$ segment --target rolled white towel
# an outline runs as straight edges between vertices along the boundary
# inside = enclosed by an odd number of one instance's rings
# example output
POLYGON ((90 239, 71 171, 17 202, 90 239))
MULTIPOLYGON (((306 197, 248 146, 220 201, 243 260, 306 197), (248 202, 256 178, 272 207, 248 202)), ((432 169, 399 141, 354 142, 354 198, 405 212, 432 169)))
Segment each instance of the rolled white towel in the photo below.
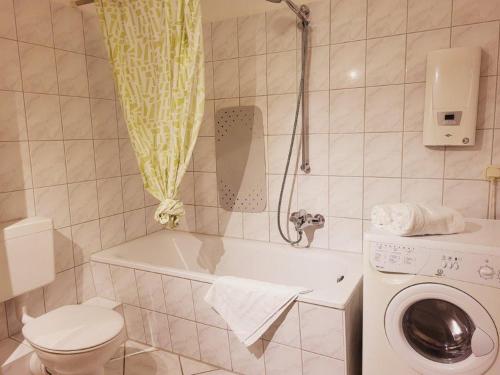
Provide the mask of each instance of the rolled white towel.
POLYGON ((462 232, 465 228, 465 222, 463 217, 457 210, 442 206, 430 206, 412 203, 399 203, 395 204, 387 204, 374 206, 371 213, 372 224, 391 233, 402 236, 409 236, 439 234, 450 234, 462 232))

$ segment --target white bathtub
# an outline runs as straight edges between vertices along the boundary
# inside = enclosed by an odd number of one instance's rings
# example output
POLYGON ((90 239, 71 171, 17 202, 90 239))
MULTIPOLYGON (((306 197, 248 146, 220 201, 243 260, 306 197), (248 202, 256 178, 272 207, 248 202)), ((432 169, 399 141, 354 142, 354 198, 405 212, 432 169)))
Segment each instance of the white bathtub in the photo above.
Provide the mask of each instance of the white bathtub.
POLYGON ((161 231, 92 255, 94 261, 128 267, 206 282, 212 282, 218 276, 234 276, 289 285, 303 286, 314 290, 300 297, 301 301, 322 305, 339 309, 343 309, 362 277, 361 256, 357 254, 351 254, 311 248, 306 249, 264 242, 244 240, 181 232, 161 231))
POLYGON ((159 347, 243 374, 308 374, 351 375, 360 374, 361 332, 361 255, 314 249, 298 249, 287 246, 261 242, 169 231, 161 231, 92 255, 91 264, 97 295, 122 302, 128 334, 131 339, 159 347), (311 293, 305 294, 269 329, 250 351, 240 343, 220 316, 205 303, 203 298, 214 279, 223 274, 289 285, 298 285, 313 289, 311 293))

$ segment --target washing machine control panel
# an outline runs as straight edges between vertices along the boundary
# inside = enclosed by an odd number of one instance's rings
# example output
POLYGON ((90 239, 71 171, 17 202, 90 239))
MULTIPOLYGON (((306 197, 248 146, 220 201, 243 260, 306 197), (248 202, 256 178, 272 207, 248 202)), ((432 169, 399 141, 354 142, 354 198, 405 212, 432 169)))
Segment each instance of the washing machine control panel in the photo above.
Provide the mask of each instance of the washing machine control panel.
POLYGON ((370 260, 371 266, 381 272, 422 275, 440 278, 446 278, 491 286, 500 288, 500 256, 468 252, 452 251, 413 246, 387 242, 369 242, 370 260))

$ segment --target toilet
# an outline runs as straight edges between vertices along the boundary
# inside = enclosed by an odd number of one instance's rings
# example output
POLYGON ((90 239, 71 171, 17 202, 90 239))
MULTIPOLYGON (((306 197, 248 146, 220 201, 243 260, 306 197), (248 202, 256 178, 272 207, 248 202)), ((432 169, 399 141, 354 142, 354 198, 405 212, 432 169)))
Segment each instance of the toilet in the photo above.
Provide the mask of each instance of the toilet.
POLYGON ((52 219, 39 217, 33 217, 17 221, 0 224, 0 234, 3 240, 0 246, 0 302, 16 297, 16 310, 23 325, 22 332, 26 341, 35 349, 30 362, 30 368, 33 375, 49 374, 54 375, 103 375, 104 366, 113 356, 126 338, 123 316, 113 310, 93 305, 67 305, 53 310, 36 318, 31 317, 27 308, 27 292, 48 284, 55 279, 53 234, 52 219))

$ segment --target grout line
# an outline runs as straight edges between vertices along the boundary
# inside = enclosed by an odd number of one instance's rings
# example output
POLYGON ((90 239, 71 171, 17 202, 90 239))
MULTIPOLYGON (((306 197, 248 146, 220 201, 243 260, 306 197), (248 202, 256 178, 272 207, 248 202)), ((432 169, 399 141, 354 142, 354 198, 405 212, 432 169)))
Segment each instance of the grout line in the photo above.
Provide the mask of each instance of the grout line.
POLYGON ((364 251, 364 241, 363 241, 365 226, 365 222, 364 220, 365 216, 364 212, 365 208, 365 162, 366 132, 366 127, 367 95, 367 89, 366 85, 367 79, 367 75, 366 68, 367 64, 368 46, 367 38, 368 32, 368 0, 366 0, 365 5, 366 12, 365 17, 365 38, 364 69, 364 82, 365 86, 363 89, 364 93, 363 114, 363 129, 362 133, 363 141, 363 146, 362 171, 361 182, 362 180, 361 195, 361 214, 360 212, 361 220, 361 253, 365 252, 364 251))
POLYGON ((400 159, 401 164, 400 167, 400 187, 399 202, 402 202, 403 198, 403 174, 405 155, 405 126, 404 122, 406 110, 405 102, 406 94, 406 81, 407 71, 408 49, 408 27, 409 9, 409 5, 407 1, 406 6, 406 11, 405 34, 404 69, 403 70, 403 96, 402 119, 401 144, 400 159))

